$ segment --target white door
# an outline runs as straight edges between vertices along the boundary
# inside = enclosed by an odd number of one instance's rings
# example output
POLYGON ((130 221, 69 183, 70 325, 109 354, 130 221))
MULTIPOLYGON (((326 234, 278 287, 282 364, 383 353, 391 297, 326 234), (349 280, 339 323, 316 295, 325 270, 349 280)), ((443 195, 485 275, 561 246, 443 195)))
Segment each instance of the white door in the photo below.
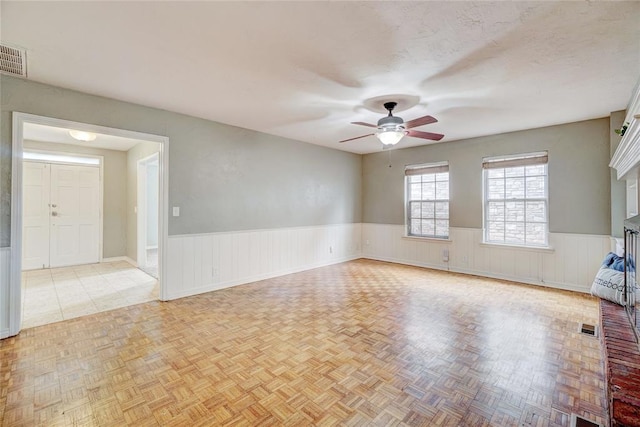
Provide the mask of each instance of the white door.
POLYGON ((49 254, 50 212, 49 206, 50 202, 50 165, 45 163, 28 162, 24 161, 23 167, 23 269, 28 270, 50 267, 49 254))
POLYGON ((100 171, 98 167, 30 162, 23 162, 23 175, 23 270, 66 266, 99 262, 100 190, 100 171))
POLYGON ((92 263, 97 263, 99 259, 99 218, 100 214, 99 197, 100 182, 99 169, 95 167, 55 164, 51 164, 51 207, 50 248, 50 266, 54 267, 92 263))

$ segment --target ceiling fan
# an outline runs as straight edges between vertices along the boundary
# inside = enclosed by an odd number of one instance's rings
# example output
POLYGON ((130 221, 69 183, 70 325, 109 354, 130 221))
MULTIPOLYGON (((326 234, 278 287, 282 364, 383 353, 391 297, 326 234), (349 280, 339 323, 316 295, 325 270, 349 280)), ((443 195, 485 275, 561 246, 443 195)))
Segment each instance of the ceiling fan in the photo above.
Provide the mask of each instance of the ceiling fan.
POLYGON ((380 131, 373 133, 339 141, 341 143, 350 141, 374 135, 380 140, 385 147, 391 146, 397 144, 405 135, 413 137, 437 141, 441 140, 445 136, 441 134, 412 130, 412 128, 437 122, 437 119, 429 115, 417 118, 406 122, 401 118, 397 116, 393 116, 392 112, 398 103, 395 102, 387 102, 383 104, 385 109, 389 112, 388 116, 381 118, 376 125, 362 122, 350 122, 353 124, 376 128, 380 131))

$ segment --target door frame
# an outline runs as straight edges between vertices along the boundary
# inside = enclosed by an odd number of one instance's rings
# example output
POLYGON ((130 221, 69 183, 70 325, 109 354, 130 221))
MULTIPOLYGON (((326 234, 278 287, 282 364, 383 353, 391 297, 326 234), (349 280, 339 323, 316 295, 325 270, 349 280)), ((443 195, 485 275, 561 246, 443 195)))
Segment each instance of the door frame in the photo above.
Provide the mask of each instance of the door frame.
MULTIPOLYGON (((136 166, 137 185, 136 202, 137 209, 136 226, 137 231, 136 239, 137 259, 138 267, 142 266, 140 260, 144 260, 142 267, 146 267, 146 255, 147 225, 147 164, 156 159, 159 167, 160 162, 158 153, 154 153, 137 161, 136 166), (141 195, 144 195, 143 199, 141 201, 141 195), (141 223, 144 223, 144 227, 141 227, 141 223), (144 245, 140 244, 144 241, 144 245)), ((158 232, 158 237, 161 235, 158 232)))
MULTIPOLYGON (((49 150, 33 149, 23 149, 23 152, 27 151, 35 153, 51 154, 55 155, 61 153, 79 157, 94 158, 99 160, 99 166, 89 166, 99 168, 99 220, 99 229, 98 244, 99 245, 98 258, 101 263, 103 259, 103 242, 104 207, 104 156, 99 155, 85 154, 73 152, 49 150)), ((75 165, 82 165, 75 163, 70 163, 62 161, 48 160, 23 160, 23 162, 44 163, 50 164, 75 165)))
POLYGON ((11 209, 11 228, 10 273, 8 294, 9 304, 9 336, 17 335, 20 331, 21 323, 21 279, 22 249, 22 197, 23 129, 25 123, 29 123, 59 127, 159 143, 159 206, 158 219, 160 232, 158 242, 158 263, 159 299, 163 301, 167 300, 167 287, 165 282, 167 277, 167 263, 166 257, 168 246, 168 199, 169 141, 168 137, 66 120, 18 112, 12 112, 12 178, 11 209))

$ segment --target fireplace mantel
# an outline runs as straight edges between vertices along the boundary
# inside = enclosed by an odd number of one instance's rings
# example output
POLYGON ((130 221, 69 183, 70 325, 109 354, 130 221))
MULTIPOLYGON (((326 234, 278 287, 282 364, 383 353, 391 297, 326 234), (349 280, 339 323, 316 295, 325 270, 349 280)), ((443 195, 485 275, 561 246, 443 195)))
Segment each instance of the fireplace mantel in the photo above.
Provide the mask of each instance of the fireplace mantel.
POLYGON ((627 179, 634 179, 640 177, 640 81, 636 86, 627 110, 627 114, 623 123, 629 123, 628 127, 617 148, 609 165, 616 170, 618 180, 627 179))

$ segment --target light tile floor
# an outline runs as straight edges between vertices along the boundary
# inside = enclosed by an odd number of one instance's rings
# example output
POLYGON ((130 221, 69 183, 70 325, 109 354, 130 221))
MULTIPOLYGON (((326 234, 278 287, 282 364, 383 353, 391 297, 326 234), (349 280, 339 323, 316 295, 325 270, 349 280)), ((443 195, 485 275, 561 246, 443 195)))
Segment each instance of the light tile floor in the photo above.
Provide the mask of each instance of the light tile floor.
POLYGON ((23 329, 145 302, 157 300, 159 293, 158 280, 124 261, 113 262, 49 269, 26 271, 22 273, 22 325, 23 329))

